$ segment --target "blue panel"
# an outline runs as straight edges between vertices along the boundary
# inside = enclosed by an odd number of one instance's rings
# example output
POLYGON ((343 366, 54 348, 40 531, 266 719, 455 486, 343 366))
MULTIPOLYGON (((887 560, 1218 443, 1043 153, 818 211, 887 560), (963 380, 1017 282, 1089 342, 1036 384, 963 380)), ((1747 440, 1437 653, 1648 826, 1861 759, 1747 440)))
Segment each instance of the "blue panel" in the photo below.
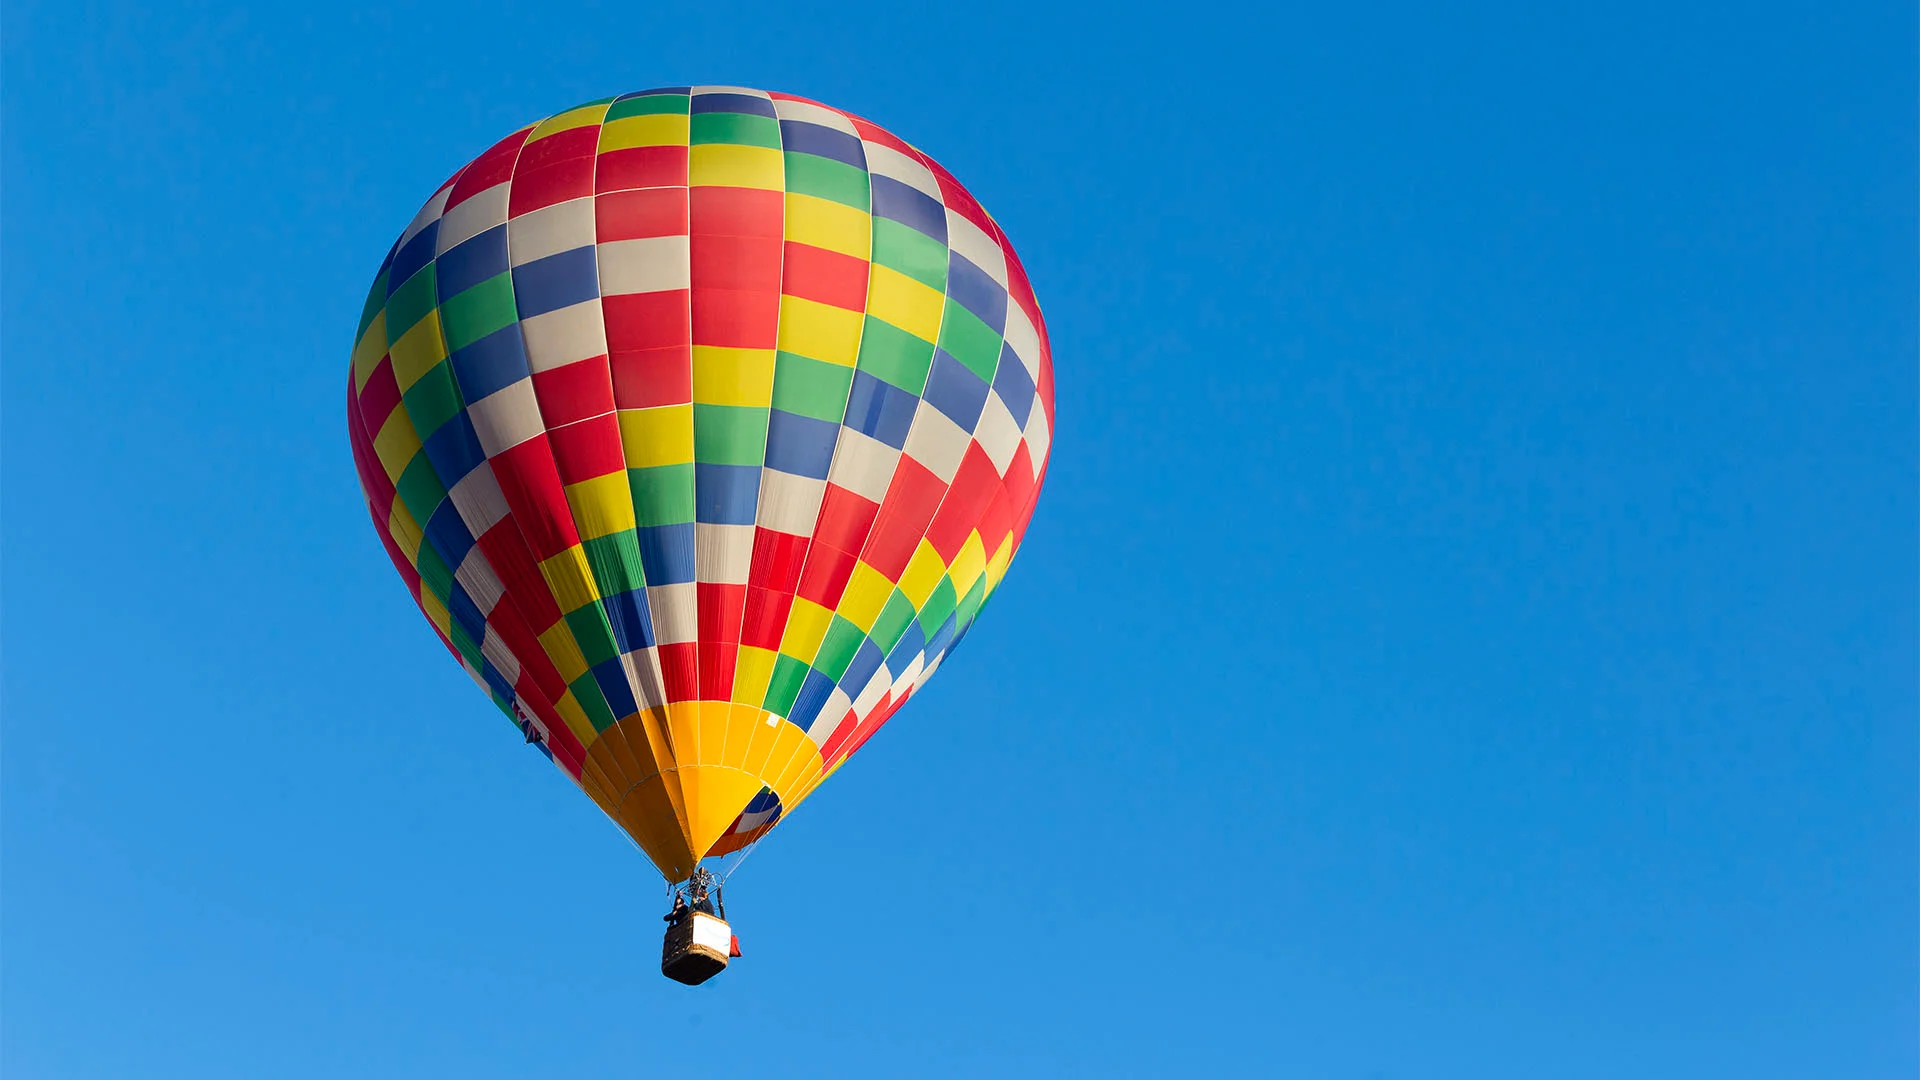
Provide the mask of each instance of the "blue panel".
POLYGON ((926 650, 928 662, 931 663, 940 657, 953 641, 956 631, 956 616, 950 614, 929 640, 926 650))
POLYGON ((425 440, 423 447, 437 476, 445 487, 452 488, 485 460, 485 455, 467 413, 463 410, 455 415, 425 440))
POLYGON ((782 145, 786 151, 807 153, 835 160, 865 170, 866 164, 862 142, 857 136, 816 124, 792 120, 781 120, 782 145))
POLYGON ((506 235, 507 225, 501 224, 466 240, 439 256, 436 265, 438 299, 443 303, 462 292, 510 269, 506 235))
POLYGON ((451 362, 462 397, 468 403, 476 402, 507 386, 531 376, 519 324, 515 322, 452 353, 451 362))
POLYGON ((481 670, 482 677, 491 691, 510 707, 515 698, 515 694, 511 685, 491 662, 483 659, 481 670))
POLYGON ((434 260, 435 240, 439 223, 437 219, 425 227, 396 252, 393 258, 390 277, 390 292, 397 289, 422 268, 434 260))
POLYGON ((772 408, 770 413, 765 460, 767 467, 787 473, 823 480, 827 478, 841 425, 772 408))
POLYGON ((596 298, 598 294, 596 255, 595 246, 588 245, 559 253, 515 267, 513 271, 514 296, 520 317, 526 319, 596 298))
POLYGON ((777 116, 772 100, 759 96, 727 93, 703 93, 691 97, 690 111, 694 114, 711 113, 739 113, 771 117, 777 116))
POLYGON ((618 649, 623 654, 650 647, 656 643, 651 622, 650 608, 644 588, 604 598, 602 604, 611 625, 618 649))
POLYGON ((771 790, 763 788, 749 803, 741 813, 746 814, 754 814, 765 813, 776 808, 780 802, 778 795, 771 790))
POLYGON ((486 618, 465 588, 456 581, 450 591, 447 607, 452 621, 463 629, 477 646, 484 638, 486 630, 486 618))
POLYGON ((924 650, 927 640, 916 619, 908 625, 907 629, 888 656, 886 660, 888 668, 897 675, 906 671, 916 657, 924 650))
POLYGON ((457 508, 451 499, 445 499, 432 513, 423 530, 434 551, 451 570, 456 570, 465 559, 474 543, 466 524, 459 516, 457 508))
POLYGON ((691 88, 687 86, 663 87, 649 89, 621 95, 615 99, 616 101, 639 97, 658 95, 685 95, 690 93, 691 88))
POLYGON ((750 525, 755 523, 761 467, 695 463, 695 482, 696 522, 710 524, 750 525))
POLYGON ((873 215, 900 222, 944 243, 947 239, 945 209, 941 203, 917 189, 886 176, 875 174, 870 176, 872 196, 873 215))
POLYGON ((695 549, 695 528, 693 522, 667 525, 640 527, 635 531, 645 575, 649 586, 694 582, 696 574, 695 549))
POLYGON ((919 399, 914 395, 898 388, 864 371, 856 370, 853 376, 844 425, 898 449, 904 446, 919 399))
POLYGON ((834 682, 817 669, 810 669, 796 698, 793 709, 787 718, 804 731, 815 721, 834 689, 834 682))
POLYGON ((594 681, 605 697, 617 721, 639 711, 624 666, 617 655, 602 662, 591 669, 594 681))
POLYGON ((989 275, 957 252, 950 252, 947 294, 997 332, 1005 333, 1008 298, 1006 290, 989 275))
POLYGON ((868 681, 880 667, 884 658, 877 644, 870 637, 861 644, 839 684, 851 699, 865 689, 868 681))
POLYGON ((937 349, 923 396, 926 401, 956 423, 963 431, 973 432, 977 426, 989 387, 975 374, 943 349, 937 349))
POLYGON ((1035 397, 1035 387, 1026 369, 1010 345, 1004 345, 996 371, 993 388, 1018 424, 1024 429, 1035 397))

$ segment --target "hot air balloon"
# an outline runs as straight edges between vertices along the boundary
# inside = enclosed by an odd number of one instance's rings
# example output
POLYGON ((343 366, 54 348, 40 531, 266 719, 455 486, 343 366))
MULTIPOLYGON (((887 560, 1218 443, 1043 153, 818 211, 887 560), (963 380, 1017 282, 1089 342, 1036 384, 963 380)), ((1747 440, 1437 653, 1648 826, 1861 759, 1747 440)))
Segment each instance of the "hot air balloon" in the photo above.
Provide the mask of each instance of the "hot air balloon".
MULTIPOLYGON (((783 820, 921 688, 971 627, 1017 551, 1045 474, 1054 417, 1047 331, 1026 274, 1000 226, 939 163, 874 123, 803 98, 730 86, 654 89, 581 105, 519 129, 461 168, 431 196, 392 246, 367 296, 351 358, 347 421, 354 461, 376 531, 418 605, 449 651, 504 715, 638 844, 669 884, 686 882, 675 907, 715 916, 704 860, 742 851, 783 820)), ((718 937, 686 918, 683 946, 713 953, 718 937)))

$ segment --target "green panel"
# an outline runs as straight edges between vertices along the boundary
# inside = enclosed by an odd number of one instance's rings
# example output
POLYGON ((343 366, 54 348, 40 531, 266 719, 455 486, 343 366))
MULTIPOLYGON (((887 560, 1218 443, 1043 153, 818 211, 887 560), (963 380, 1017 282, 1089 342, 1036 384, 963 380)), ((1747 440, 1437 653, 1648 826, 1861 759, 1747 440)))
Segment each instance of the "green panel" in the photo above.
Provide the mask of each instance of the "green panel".
POLYGON ((716 405, 695 403, 694 408, 694 452, 696 461, 703 464, 718 464, 759 466, 764 462, 766 437, 769 422, 768 409, 763 407, 716 405))
POLYGON ((628 469, 628 476, 638 527, 689 523, 695 521, 694 465, 685 463, 639 469, 628 469))
POLYGON ((865 320, 857 368, 918 396, 924 388, 933 353, 933 344, 869 315, 865 320))
POLYGON ((634 530, 623 530, 609 535, 583 541, 582 546, 602 596, 613 596, 643 587, 645 583, 641 557, 634 530))
POLYGON ((411 386, 402 396, 403 404, 417 434, 424 440, 439 430, 441 426, 462 410, 464 406, 452 374, 450 364, 443 359, 411 386))
POLYGON ((977 579, 965 597, 960 600, 956 609, 957 625, 963 629, 971 622, 985 602, 986 596, 986 577, 983 575, 977 579))
POLYGON ((1002 337, 965 307, 949 298, 944 310, 939 345, 989 385, 994 378, 1002 343, 1002 337))
POLYGON ((923 632, 930 640, 940 626, 954 610, 956 602, 956 594, 950 577, 944 575, 918 616, 918 621, 923 632))
POLYGON ((417 569, 421 578, 423 591, 445 604, 449 604, 454 580, 454 574, 430 543, 423 540, 417 555, 417 569))
POLYGON ((601 732, 612 726, 616 719, 591 673, 587 671, 568 685, 582 709, 597 732, 601 732))
POLYGON ((748 145, 776 149, 782 146, 778 121, 772 117, 735 113, 702 113, 690 117, 689 145, 716 144, 748 145))
POLYGON ((937 290, 945 291, 949 255, 947 246, 910 227, 885 218, 873 218, 873 262, 897 271, 937 290))
POLYGON ((355 334, 353 343, 356 347, 372 322, 387 305, 387 287, 389 272, 383 269, 372 284, 365 302, 358 327, 355 334))
POLYGON ((437 301, 436 266, 430 262, 398 288, 386 302, 388 345, 393 344, 429 312, 433 309, 437 301))
POLYGON ((809 665, 785 654, 779 654, 776 661, 762 707, 783 717, 788 715, 809 669, 809 665))
POLYGON ((869 177, 865 171, 842 162, 810 154, 787 151, 785 155, 785 183, 787 192, 813 196, 870 211, 869 177))
POLYGON ((417 452, 403 471, 396 485, 399 496, 409 512, 423 529, 431 516, 446 496, 446 490, 434 470, 430 460, 424 452, 417 452))
POLYGON ((648 115, 687 115, 690 107, 690 97, 683 94, 659 94, 624 99, 613 103, 604 118, 604 123, 633 116, 648 115))
POLYGON ((837 683, 844 674, 866 635, 855 625, 840 615, 836 614, 823 641, 813 666, 837 683))
POLYGON ((829 363, 783 351, 777 354, 776 370, 772 393, 772 406, 783 411, 839 424, 844 418, 852 374, 851 368, 829 363))
POLYGON ((879 647, 883 656, 890 653, 915 617, 915 610, 907 597, 896 588, 876 620, 875 624, 869 635, 879 647))
POLYGON ((449 619, 449 637, 456 650, 469 665, 477 672, 481 671, 484 663, 484 658, 478 646, 457 619, 449 619))
POLYGON ((441 305, 441 319, 449 350, 458 350, 517 321, 518 315, 515 305, 510 273, 503 272, 453 296, 441 305))
POLYGON ((610 625, 598 604, 588 603, 567 613, 564 618, 589 667, 593 667, 617 655, 617 648, 613 638, 610 625))

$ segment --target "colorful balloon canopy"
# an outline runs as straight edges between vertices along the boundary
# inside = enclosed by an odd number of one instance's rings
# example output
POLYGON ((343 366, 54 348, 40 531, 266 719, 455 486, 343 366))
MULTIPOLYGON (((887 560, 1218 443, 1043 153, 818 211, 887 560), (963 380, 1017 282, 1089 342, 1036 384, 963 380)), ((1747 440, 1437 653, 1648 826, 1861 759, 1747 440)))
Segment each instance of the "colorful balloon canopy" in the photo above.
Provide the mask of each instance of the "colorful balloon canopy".
POLYGON ((389 252, 365 305, 352 358, 348 410, 352 450, 372 518, 394 564, 444 643, 495 704, 643 848, 669 882, 687 878, 702 857, 740 850, 806 797, 918 690, 965 634, 1008 568, 1041 490, 1053 427, 1052 373, 1044 323, 1024 271, 1000 227, 943 167, 875 124, 804 99, 731 86, 651 90, 582 105, 512 133, 456 173, 426 203, 389 252))

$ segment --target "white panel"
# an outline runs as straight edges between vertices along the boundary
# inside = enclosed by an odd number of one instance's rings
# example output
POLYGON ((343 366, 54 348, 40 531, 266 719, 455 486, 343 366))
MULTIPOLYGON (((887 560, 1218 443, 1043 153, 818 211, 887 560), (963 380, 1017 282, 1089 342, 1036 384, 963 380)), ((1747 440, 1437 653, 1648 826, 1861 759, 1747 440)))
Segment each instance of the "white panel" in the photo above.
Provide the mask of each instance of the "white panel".
POLYGON ((928 681, 937 670, 945 658, 945 653, 939 658, 935 659, 932 663, 926 666, 916 678, 914 686, 916 691, 925 686, 928 681))
POLYGON ((596 298, 521 320, 521 327, 529 366, 532 372, 542 372, 580 361, 605 356, 608 352, 601 301, 596 298))
POLYGON ((696 555, 697 577, 700 582, 727 584, 745 584, 748 579, 755 527, 750 525, 728 525, 697 523, 696 528, 696 555))
POLYGON ((874 174, 887 176, 922 191, 944 206, 944 201, 935 176, 922 163, 887 146, 875 142, 863 141, 869 171, 874 174))
POLYGON ((765 91, 752 88, 722 85, 691 86, 690 93, 695 96, 706 94, 733 94, 768 99, 768 95, 765 91))
POLYGON ((436 237, 436 252, 442 255, 460 243, 505 222, 507 218, 509 184, 504 182, 478 192, 444 213, 436 237))
POLYGON ((1004 336, 1006 343, 1012 347, 1026 369, 1031 379, 1037 387, 1039 380, 1040 349, 1038 333, 1022 308, 1009 298, 1007 325, 1004 336))
POLYGON ((471 547, 460 565, 455 571, 456 580, 460 583, 483 615, 490 615, 504 593, 504 587, 491 567, 482 549, 476 544, 471 547))
POLYGON ((775 99, 773 103, 777 116, 783 120, 791 120, 814 124, 857 136, 857 132, 850 120, 838 112, 812 103, 775 99))
POLYGON ((454 185, 449 184, 446 188, 435 194, 421 209, 403 232, 397 247, 403 247, 430 223, 440 218, 445 203, 454 185))
POLYGON ((806 734, 818 745, 823 747, 847 716, 851 703, 845 692, 836 686, 832 692, 823 708, 806 734))
POLYGON ((973 436, 994 465, 997 474, 1004 477, 1023 438, 1022 431, 998 394, 990 390, 973 436))
POLYGON ((891 480, 901 452, 851 428, 841 427, 829 477, 829 481, 877 503, 882 500, 891 480))
POLYGON ((1036 481, 1050 451, 1050 441, 1051 433, 1045 410, 1036 397, 1025 432, 1025 437, 1029 447, 1036 481))
POLYGON ((472 536, 477 539, 508 514, 510 509, 489 464, 483 462, 464 477, 450 490, 449 495, 472 536))
POLYGON ((490 624, 486 630, 480 646, 483 655, 501 674, 509 684, 517 684, 521 673, 521 664, 490 624))
POLYGON ((657 643, 669 644, 697 641, 697 590, 694 582, 647 587, 648 601, 657 643))
POLYGON ((853 701, 852 708, 856 716, 864 722, 888 692, 894 680, 893 675, 884 663, 870 677, 867 684, 853 701))
POLYGON ((690 262, 689 239, 686 235, 622 240, 599 244, 597 253, 600 291, 605 296, 687 289, 690 285, 690 262))
POLYGON ((468 406, 468 413, 482 447, 489 458, 544 432, 544 425, 535 397, 530 379, 522 379, 468 406))
POLYGON ((756 524, 780 532, 805 537, 811 537, 816 524, 826 482, 770 469, 762 470, 756 524))
POLYGON ((926 402, 920 401, 904 449, 905 453, 944 481, 950 484, 972 437, 938 410, 926 402))
POLYGON ((519 266, 559 253, 594 245, 596 238, 594 200, 589 196, 545 207, 513 218, 508 230, 509 257, 512 265, 519 266))
POLYGON ((1008 288, 1009 280, 1004 252, 998 243, 966 217, 949 210, 947 216, 948 245, 990 276, 1004 288, 1008 288))
POLYGON ((641 709, 666 706, 663 678, 660 669, 657 648, 649 647, 622 654, 621 660, 637 702, 641 709))
POLYGON ((896 701, 902 700, 915 689, 916 681, 924 668, 925 655, 924 650, 917 654, 909 665, 896 679, 890 689, 896 701))

